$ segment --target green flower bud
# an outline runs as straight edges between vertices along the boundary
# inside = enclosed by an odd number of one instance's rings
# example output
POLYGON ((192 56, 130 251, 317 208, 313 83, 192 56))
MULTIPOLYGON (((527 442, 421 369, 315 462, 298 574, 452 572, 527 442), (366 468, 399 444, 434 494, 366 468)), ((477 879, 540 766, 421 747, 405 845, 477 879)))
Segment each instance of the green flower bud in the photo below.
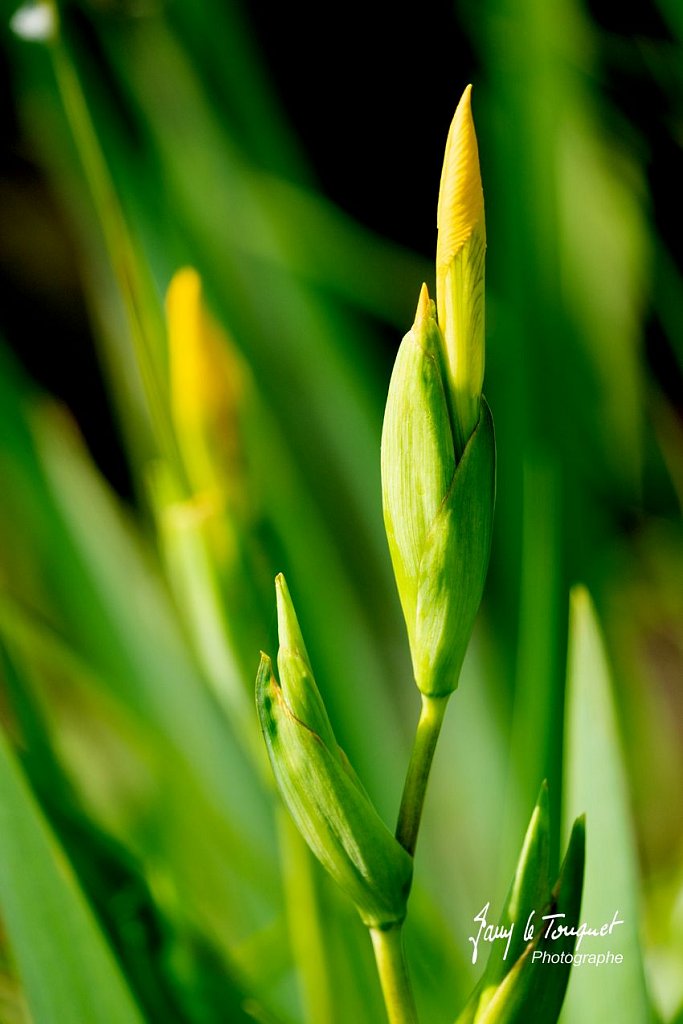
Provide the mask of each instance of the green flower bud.
POLYGON ((459 458, 448 398, 449 379, 445 369, 443 336, 424 285, 414 325, 400 346, 390 384, 382 438, 382 476, 384 519, 395 576, 407 627, 415 678, 421 692, 430 696, 445 696, 455 689, 483 591, 489 559, 495 492, 495 442, 492 418, 487 403, 481 398, 479 419, 459 458))
POLYGON ((276 579, 280 647, 278 652, 279 686, 275 678, 269 657, 262 655, 256 685, 256 699, 261 726, 278 787, 295 822, 314 854, 355 904, 366 926, 383 929, 404 919, 412 875, 412 860, 383 823, 338 744, 316 683, 284 577, 276 579))
POLYGON ((423 285, 414 326, 401 343, 390 385, 382 439, 382 475, 384 516, 394 570, 409 637, 415 679, 421 692, 428 696, 446 696, 455 690, 483 590, 489 559, 495 489, 495 442, 491 413, 481 394, 484 370, 484 257, 486 242, 483 197, 469 86, 459 103, 448 136, 439 196, 436 277, 437 313, 423 285))

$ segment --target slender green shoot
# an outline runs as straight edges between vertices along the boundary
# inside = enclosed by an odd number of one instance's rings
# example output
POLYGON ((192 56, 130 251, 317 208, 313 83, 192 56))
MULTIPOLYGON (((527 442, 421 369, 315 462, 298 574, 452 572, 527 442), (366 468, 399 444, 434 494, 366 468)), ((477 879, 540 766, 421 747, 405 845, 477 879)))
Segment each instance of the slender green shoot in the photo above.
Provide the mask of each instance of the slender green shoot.
POLYGON ((422 707, 405 782, 396 831, 396 837, 399 842, 410 855, 414 856, 424 805, 428 780, 437 743, 441 730, 449 697, 433 697, 422 695, 422 707))
POLYGON ((380 981, 390 1024, 418 1024, 418 1018, 404 954, 402 938, 402 926, 398 924, 387 929, 370 928, 370 932, 376 959, 380 981))

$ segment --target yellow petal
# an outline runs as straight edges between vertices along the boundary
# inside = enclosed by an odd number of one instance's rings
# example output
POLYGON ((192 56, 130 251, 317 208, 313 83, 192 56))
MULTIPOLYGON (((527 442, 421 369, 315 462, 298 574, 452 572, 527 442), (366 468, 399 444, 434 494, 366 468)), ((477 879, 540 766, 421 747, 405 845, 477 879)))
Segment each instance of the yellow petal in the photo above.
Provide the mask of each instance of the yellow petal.
POLYGON ((478 421, 484 370, 484 258, 486 245, 484 207, 477 144, 471 110, 471 86, 467 86, 456 111, 447 141, 439 198, 436 291, 438 321, 444 337, 446 367, 449 383, 449 399, 452 411, 457 452, 461 454, 478 421))
MULTIPOLYGON (((445 273, 453 258, 467 240, 476 226, 484 217, 484 202, 479 163, 477 143, 471 108, 471 85, 467 85, 451 123, 447 141, 441 178, 437 217, 438 234, 437 251, 437 279, 445 273)), ((440 307, 437 285, 437 306, 440 307)))

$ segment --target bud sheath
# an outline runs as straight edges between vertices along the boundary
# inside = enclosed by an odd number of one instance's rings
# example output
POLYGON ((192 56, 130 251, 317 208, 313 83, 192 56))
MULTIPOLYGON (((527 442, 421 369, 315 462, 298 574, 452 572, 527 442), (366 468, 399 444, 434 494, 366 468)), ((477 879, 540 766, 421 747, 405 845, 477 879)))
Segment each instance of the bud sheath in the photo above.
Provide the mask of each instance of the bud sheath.
POLYGON ((355 904, 365 924, 374 928, 386 928, 403 921, 412 875, 412 861, 381 820, 337 742, 312 672, 297 620, 283 576, 277 579, 280 685, 276 682, 269 657, 263 654, 256 684, 256 697, 261 726, 278 786, 290 813, 314 854, 355 904))

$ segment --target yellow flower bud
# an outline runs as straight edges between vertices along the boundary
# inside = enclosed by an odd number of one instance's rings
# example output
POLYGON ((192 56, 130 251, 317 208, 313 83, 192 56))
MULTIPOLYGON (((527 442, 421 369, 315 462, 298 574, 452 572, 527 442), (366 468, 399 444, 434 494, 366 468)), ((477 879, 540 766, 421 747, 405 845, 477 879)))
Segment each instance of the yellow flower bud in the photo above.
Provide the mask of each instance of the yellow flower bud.
POLYGON ((459 103, 449 131, 442 172, 437 215, 436 298, 438 321, 444 336, 446 369, 450 384, 450 402, 458 450, 462 451, 477 422, 484 374, 484 302, 486 238, 483 195, 476 137, 471 109, 471 86, 467 86, 459 103))
POLYGON ((168 348, 171 415, 183 461, 193 490, 198 493, 218 491, 229 495, 231 501, 239 504, 243 473, 241 445, 239 437, 239 413, 244 387, 244 370, 230 342, 205 307, 201 278, 194 268, 186 267, 177 271, 169 286, 166 301, 168 328, 168 348))

